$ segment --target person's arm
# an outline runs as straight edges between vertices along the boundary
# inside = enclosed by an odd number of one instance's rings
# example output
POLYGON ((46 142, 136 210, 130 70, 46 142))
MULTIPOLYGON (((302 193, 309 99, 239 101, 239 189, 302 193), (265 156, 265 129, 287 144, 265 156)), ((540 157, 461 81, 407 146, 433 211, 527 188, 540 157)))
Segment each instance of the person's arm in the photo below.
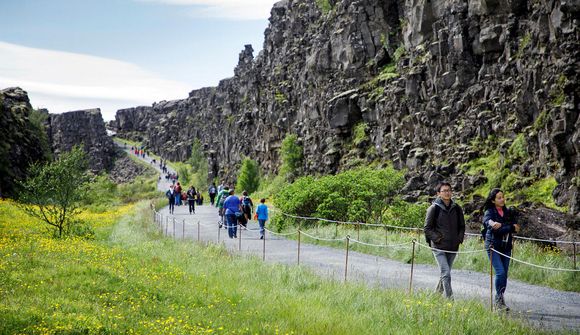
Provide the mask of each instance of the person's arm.
POLYGON ((497 227, 496 222, 492 220, 493 215, 492 210, 493 209, 486 209, 484 213, 483 221, 483 225, 489 230, 494 230, 494 227, 497 227))
POLYGON ((459 220, 458 225, 458 239, 460 242, 460 244, 463 243, 465 234, 465 221, 464 214, 462 208, 458 206, 458 216, 459 220))
POLYGON ((424 228, 424 232, 427 239, 432 241, 436 243, 440 242, 442 238, 441 234, 435 230, 435 206, 437 205, 433 205, 428 208, 426 215, 424 228))
POLYGON ((505 235, 511 233, 515 231, 515 227, 514 224, 507 222, 505 223, 503 223, 501 227, 495 231, 496 234, 501 235, 505 235))

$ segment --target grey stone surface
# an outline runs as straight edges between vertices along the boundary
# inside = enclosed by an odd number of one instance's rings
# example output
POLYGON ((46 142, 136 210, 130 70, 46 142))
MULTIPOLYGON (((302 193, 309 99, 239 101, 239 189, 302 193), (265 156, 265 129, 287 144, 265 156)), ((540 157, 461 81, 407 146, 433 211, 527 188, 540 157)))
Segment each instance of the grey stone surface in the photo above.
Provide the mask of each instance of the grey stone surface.
MULTIPOLYGON (((532 181, 552 176, 567 187, 558 188, 558 203, 568 206, 571 214, 580 214, 579 179, 580 122, 578 110, 578 7, 575 2, 516 0, 471 0, 467 2, 447 0, 381 0, 335 1, 331 12, 322 13, 314 1, 287 1, 277 2, 272 10, 262 51, 254 57, 252 47, 244 47, 233 77, 222 80, 217 87, 194 90, 184 100, 159 102, 147 107, 137 107, 118 111, 114 124, 120 135, 144 141, 148 148, 171 160, 185 160, 190 156, 192 139, 199 138, 212 153, 210 172, 233 183, 242 157, 249 156, 257 160, 264 171, 270 173, 278 171, 280 143, 288 133, 297 134, 304 146, 304 171, 309 174, 334 173, 350 166, 347 157, 360 157, 352 152, 352 127, 359 121, 367 122, 370 128, 368 147, 376 149, 376 154, 363 156, 365 160, 392 161, 397 168, 409 167, 411 175, 423 175, 445 164, 460 165, 483 154, 482 148, 474 145, 492 137, 504 139, 508 148, 520 133, 524 135, 524 157, 511 160, 509 168, 532 181), (387 63, 395 66, 391 76, 379 75, 387 63), (341 95, 356 89, 356 94, 341 95)), ((482 182, 457 169, 448 177, 456 188, 465 192, 482 182)), ((430 193, 427 188, 408 191, 423 195, 430 193)))
POLYGON ((48 123, 49 140, 50 140, 53 152, 57 158, 63 152, 69 151, 76 145, 82 144, 88 155, 89 163, 89 169, 95 172, 106 171, 110 170, 113 165, 115 150, 112 139, 107 134, 102 116, 99 109, 92 109, 75 111, 59 114, 49 114, 48 123))

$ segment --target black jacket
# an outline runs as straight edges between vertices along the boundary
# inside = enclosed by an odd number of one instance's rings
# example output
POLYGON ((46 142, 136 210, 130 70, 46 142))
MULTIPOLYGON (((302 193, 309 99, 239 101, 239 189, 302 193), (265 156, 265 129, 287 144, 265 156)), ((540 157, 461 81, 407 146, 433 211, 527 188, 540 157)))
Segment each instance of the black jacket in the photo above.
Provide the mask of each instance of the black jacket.
POLYGON ((441 199, 437 198, 427 210, 424 229, 426 239, 430 241, 432 247, 443 250, 452 251, 457 251, 464 238, 465 228, 465 222, 463 212, 460 206, 452 201, 448 209, 441 199))
POLYGON ((515 232, 514 224, 517 224, 517 216, 514 210, 509 209, 505 206, 503 207, 504 217, 500 216, 496 208, 495 207, 487 209, 484 214, 483 224, 486 228, 485 244, 485 248, 489 250, 489 246, 493 244, 493 247, 500 252, 505 253, 511 251, 513 244, 513 232, 515 232), (493 230, 489 224, 490 219, 503 225, 499 229, 493 230))

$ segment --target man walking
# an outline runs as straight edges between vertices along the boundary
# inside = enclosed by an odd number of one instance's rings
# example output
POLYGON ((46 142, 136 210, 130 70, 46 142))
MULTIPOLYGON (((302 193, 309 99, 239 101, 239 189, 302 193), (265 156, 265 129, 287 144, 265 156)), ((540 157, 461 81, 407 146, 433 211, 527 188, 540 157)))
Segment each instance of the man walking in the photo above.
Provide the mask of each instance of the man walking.
POLYGON ((453 293, 451 285, 451 269, 460 244, 464 241, 465 223, 462 208, 452 200, 452 189, 450 184, 446 182, 442 182, 437 187, 437 197, 427 211, 424 229, 426 240, 434 250, 433 251, 434 256, 439 266, 441 276, 437 287, 437 291, 445 294, 446 298, 453 299, 453 293))
POLYGON ((169 210, 170 214, 174 214, 175 198, 177 195, 177 194, 174 189, 174 185, 170 185, 170 189, 166 192, 166 197, 168 198, 169 202, 169 210))

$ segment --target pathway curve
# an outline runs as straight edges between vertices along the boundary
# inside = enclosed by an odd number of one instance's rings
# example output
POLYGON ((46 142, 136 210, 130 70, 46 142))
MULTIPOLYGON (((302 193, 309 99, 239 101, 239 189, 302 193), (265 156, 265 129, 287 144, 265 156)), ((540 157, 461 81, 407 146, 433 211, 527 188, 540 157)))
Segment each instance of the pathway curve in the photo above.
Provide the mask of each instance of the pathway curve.
MULTIPOLYGON (((167 206, 160 211, 162 218, 162 228, 168 236, 211 242, 222 243, 233 253, 263 257, 265 252, 265 261, 289 264, 298 264, 298 241, 285 239, 281 236, 267 234, 266 242, 259 239, 258 224, 252 220, 248 225, 248 230, 239 231, 237 239, 227 238, 227 231, 217 227, 218 218, 217 208, 206 205, 196 207, 196 213, 190 216, 187 206, 176 206, 174 215, 170 215, 167 206)), ((512 310, 510 314, 530 321, 535 326, 548 329, 567 329, 580 332, 580 293, 566 292, 524 283, 510 278, 506 295, 506 301, 512 310)), ((356 280, 365 282, 371 285, 387 288, 409 289, 410 265, 381 257, 349 251, 347 275, 349 281, 356 280)), ((344 280, 345 272, 345 250, 305 243, 308 239, 303 237, 300 249, 300 265, 309 267, 319 274, 339 280, 344 280)), ((489 275, 473 271, 454 269, 452 275, 455 299, 477 299, 489 305, 489 275)), ((413 275, 413 288, 431 290, 436 287, 440 273, 436 266, 415 264, 413 275)), ((169 186, 162 177, 157 187, 164 192, 169 186)))

